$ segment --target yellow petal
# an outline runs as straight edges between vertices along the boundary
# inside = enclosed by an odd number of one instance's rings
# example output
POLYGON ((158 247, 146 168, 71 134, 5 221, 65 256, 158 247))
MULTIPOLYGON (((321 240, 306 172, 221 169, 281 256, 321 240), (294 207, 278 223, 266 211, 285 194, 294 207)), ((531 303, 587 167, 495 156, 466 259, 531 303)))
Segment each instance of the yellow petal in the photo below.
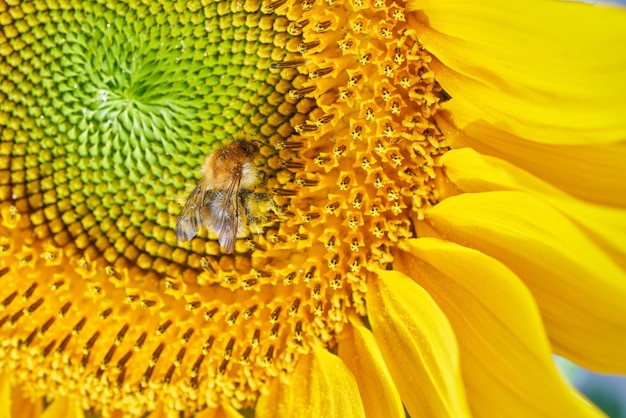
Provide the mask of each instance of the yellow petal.
POLYGON ((407 3, 408 10, 418 11, 409 16, 420 40, 428 51, 434 54, 440 62, 431 65, 437 79, 453 98, 446 104, 459 128, 464 129, 469 123, 479 120, 498 125, 527 140, 553 144, 609 143, 626 139, 626 55, 626 10, 618 7, 603 7, 586 4, 545 0, 514 0, 503 2, 496 0, 412 0, 407 3))
POLYGON ((622 210, 588 203, 573 198, 560 190, 505 161, 496 158, 481 155, 469 148, 448 151, 440 160, 448 178, 462 191, 475 193, 487 191, 510 190, 524 191, 539 196, 557 210, 563 213, 575 222, 606 251, 611 254, 615 262, 622 264, 622 268, 626 268, 626 210, 622 210))
POLYGON ((289 382, 284 382, 277 378, 270 384, 269 391, 260 397, 255 410, 255 416, 260 418, 320 417, 365 417, 363 406, 355 378, 340 359, 323 348, 313 347, 311 354, 301 356, 293 373, 288 375, 289 382))
POLYGON ((458 349, 454 334, 447 319, 427 292, 405 275, 396 271, 377 271, 377 279, 368 284, 367 300, 368 312, 374 336, 404 403, 411 417, 453 417, 458 418, 470 416, 466 402, 464 389, 460 374, 458 349))
POLYGON ((44 418, 84 418, 84 412, 77 401, 73 399, 69 399, 68 397, 61 397, 54 400, 44 411, 41 417, 44 418))
POLYGON ((21 387, 17 386, 12 386, 11 381, 8 375, 0 375, 0 417, 5 418, 31 418, 40 417, 43 407, 43 401, 33 402, 25 396, 21 387))
POLYGON ((370 418, 384 417, 391 418, 397 417, 401 418, 405 417, 404 409, 399 395, 374 337, 370 331, 361 325, 354 324, 345 329, 342 333, 345 337, 340 341, 338 354, 355 377, 358 385, 366 416, 370 418))
POLYGON ((149 413, 148 418, 166 418, 166 414, 164 410, 162 405, 159 405, 153 410, 149 413))
POLYGON ((529 142, 485 123, 473 123, 462 131, 456 128, 450 120, 441 112, 436 115, 438 125, 453 148, 469 147, 483 154, 501 158, 545 180, 572 195, 588 201, 606 205, 626 207, 626 171, 623 166, 626 159, 626 142, 594 146, 563 146, 542 144, 529 142))
POLYGON ((474 416, 493 417, 597 417, 602 415, 576 394, 567 384, 556 369, 552 359, 550 349, 536 305, 530 293, 517 276, 498 261, 479 252, 453 243, 431 238, 421 238, 404 241, 395 259, 394 267, 407 273, 431 295, 449 319, 459 343, 462 372, 467 391, 473 395, 467 398, 474 416))
POLYGON ((33 418, 40 417, 44 409, 43 399, 32 399, 27 396, 22 388, 18 386, 13 386, 11 393, 11 410, 12 414, 11 417, 26 418, 33 418))
POLYGON ((537 300, 550 340, 556 352, 586 367, 600 371, 626 373, 626 274, 607 255, 563 215, 538 198, 522 192, 504 191, 500 192, 468 193, 448 198, 426 212, 426 219, 432 230, 418 224, 418 235, 425 236, 434 233, 443 238, 480 251, 504 263, 526 283, 537 300))
POLYGON ((11 386, 10 381, 8 377, 4 375, 0 375, 0 416, 5 417, 11 417, 11 386))

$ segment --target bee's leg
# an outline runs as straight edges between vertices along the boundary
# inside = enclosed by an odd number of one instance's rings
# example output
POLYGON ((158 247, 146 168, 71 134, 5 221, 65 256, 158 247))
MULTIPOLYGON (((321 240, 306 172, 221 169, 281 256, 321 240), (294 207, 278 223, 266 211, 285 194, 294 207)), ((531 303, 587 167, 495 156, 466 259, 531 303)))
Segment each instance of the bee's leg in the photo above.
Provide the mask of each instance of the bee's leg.
POLYGON ((258 183, 262 184, 266 184, 265 183, 269 177, 268 173, 265 171, 261 169, 258 169, 257 172, 257 177, 258 183))
POLYGON ((265 228, 274 223, 276 219, 276 212, 278 207, 271 194, 265 193, 258 193, 246 191, 240 191, 240 198, 250 230, 250 232, 258 234, 263 232, 265 228))

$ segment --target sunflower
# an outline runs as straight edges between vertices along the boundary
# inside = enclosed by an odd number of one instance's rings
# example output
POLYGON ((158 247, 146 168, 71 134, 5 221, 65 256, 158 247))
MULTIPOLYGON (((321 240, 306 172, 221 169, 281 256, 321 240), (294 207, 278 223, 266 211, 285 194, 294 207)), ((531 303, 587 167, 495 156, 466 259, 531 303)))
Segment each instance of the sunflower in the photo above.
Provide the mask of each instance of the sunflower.
POLYGON ((596 371, 626 373, 626 117, 626 13, 622 9, 554 1, 356 0, 14 1, 0 3, 0 336, 0 416, 83 416, 332 417, 600 416, 600 412, 575 392, 554 368, 552 352, 596 371), (262 181, 238 196, 246 210, 240 224, 257 224, 239 236, 232 251, 224 251, 210 227, 186 243, 177 239, 176 222, 206 155, 235 138, 255 144, 252 162, 262 181), (264 195, 265 205, 243 200, 264 195))

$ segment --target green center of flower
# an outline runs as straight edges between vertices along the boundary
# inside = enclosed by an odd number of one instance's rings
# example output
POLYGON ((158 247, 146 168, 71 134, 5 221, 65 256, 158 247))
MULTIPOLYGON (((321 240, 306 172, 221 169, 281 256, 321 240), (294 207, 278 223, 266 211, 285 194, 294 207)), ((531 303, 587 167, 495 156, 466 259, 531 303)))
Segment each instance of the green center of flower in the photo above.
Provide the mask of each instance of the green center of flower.
POLYGON ((177 244, 172 227, 186 188, 197 180, 200 163, 215 145, 241 132, 266 140, 291 134, 290 118, 299 112, 295 105, 276 108, 296 73, 271 70, 271 62, 282 60, 287 52, 276 30, 276 17, 263 14, 255 4, 190 3, 182 7, 169 2, 144 4, 105 4, 84 1, 75 9, 40 9, 32 4, 12 9, 3 22, 8 41, 0 52, 8 58, 8 78, 2 87, 3 96, 9 99, 3 106, 4 119, 13 130, 3 134, 15 144, 4 152, 12 156, 12 184, 3 197, 12 198, 21 213, 31 213, 40 237, 53 235, 58 244, 72 243, 80 250, 94 249, 112 264, 121 257, 162 274, 172 260, 185 267, 189 253, 173 254, 177 244))
MULTIPOLYGON (((194 70, 202 64, 193 60, 193 52, 184 49, 185 40, 160 36, 158 27, 146 28, 140 23, 137 34, 125 33, 124 26, 128 24, 119 16, 103 28, 91 27, 88 32, 74 33, 63 40, 63 48, 67 50, 59 67, 53 67, 51 75, 55 91, 64 91, 61 97, 63 112, 79 129, 67 130, 67 142, 78 145, 77 151, 82 163, 94 170, 116 171, 108 172, 111 177, 123 177, 127 173, 133 182, 150 173, 161 177, 167 164, 190 166, 201 150, 199 146, 192 149, 187 144, 206 140, 208 146, 222 130, 212 133, 204 132, 200 124, 203 101, 193 94, 207 84, 206 77, 196 77, 194 70), (185 79, 190 73, 189 82, 185 79)), ((222 111, 221 107, 207 109, 210 116, 222 111)))

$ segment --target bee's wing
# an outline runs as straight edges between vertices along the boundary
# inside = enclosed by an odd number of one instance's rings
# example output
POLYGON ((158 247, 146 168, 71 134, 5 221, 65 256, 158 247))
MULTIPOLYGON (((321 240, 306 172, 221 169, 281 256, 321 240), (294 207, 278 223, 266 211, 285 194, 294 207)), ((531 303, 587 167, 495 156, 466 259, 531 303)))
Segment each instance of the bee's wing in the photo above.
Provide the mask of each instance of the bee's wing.
POLYGON ((218 236, 219 242, 225 253, 229 254, 234 251, 235 244, 239 227, 239 207, 238 196, 241 179, 241 176, 235 176, 226 189, 221 190, 213 195, 209 204, 211 209, 210 220, 210 227, 218 236))
POLYGON ((183 242, 189 241, 195 236, 202 225, 202 209, 205 192, 204 188, 198 185, 191 193, 181 211, 176 224, 176 234, 178 241, 183 242))

